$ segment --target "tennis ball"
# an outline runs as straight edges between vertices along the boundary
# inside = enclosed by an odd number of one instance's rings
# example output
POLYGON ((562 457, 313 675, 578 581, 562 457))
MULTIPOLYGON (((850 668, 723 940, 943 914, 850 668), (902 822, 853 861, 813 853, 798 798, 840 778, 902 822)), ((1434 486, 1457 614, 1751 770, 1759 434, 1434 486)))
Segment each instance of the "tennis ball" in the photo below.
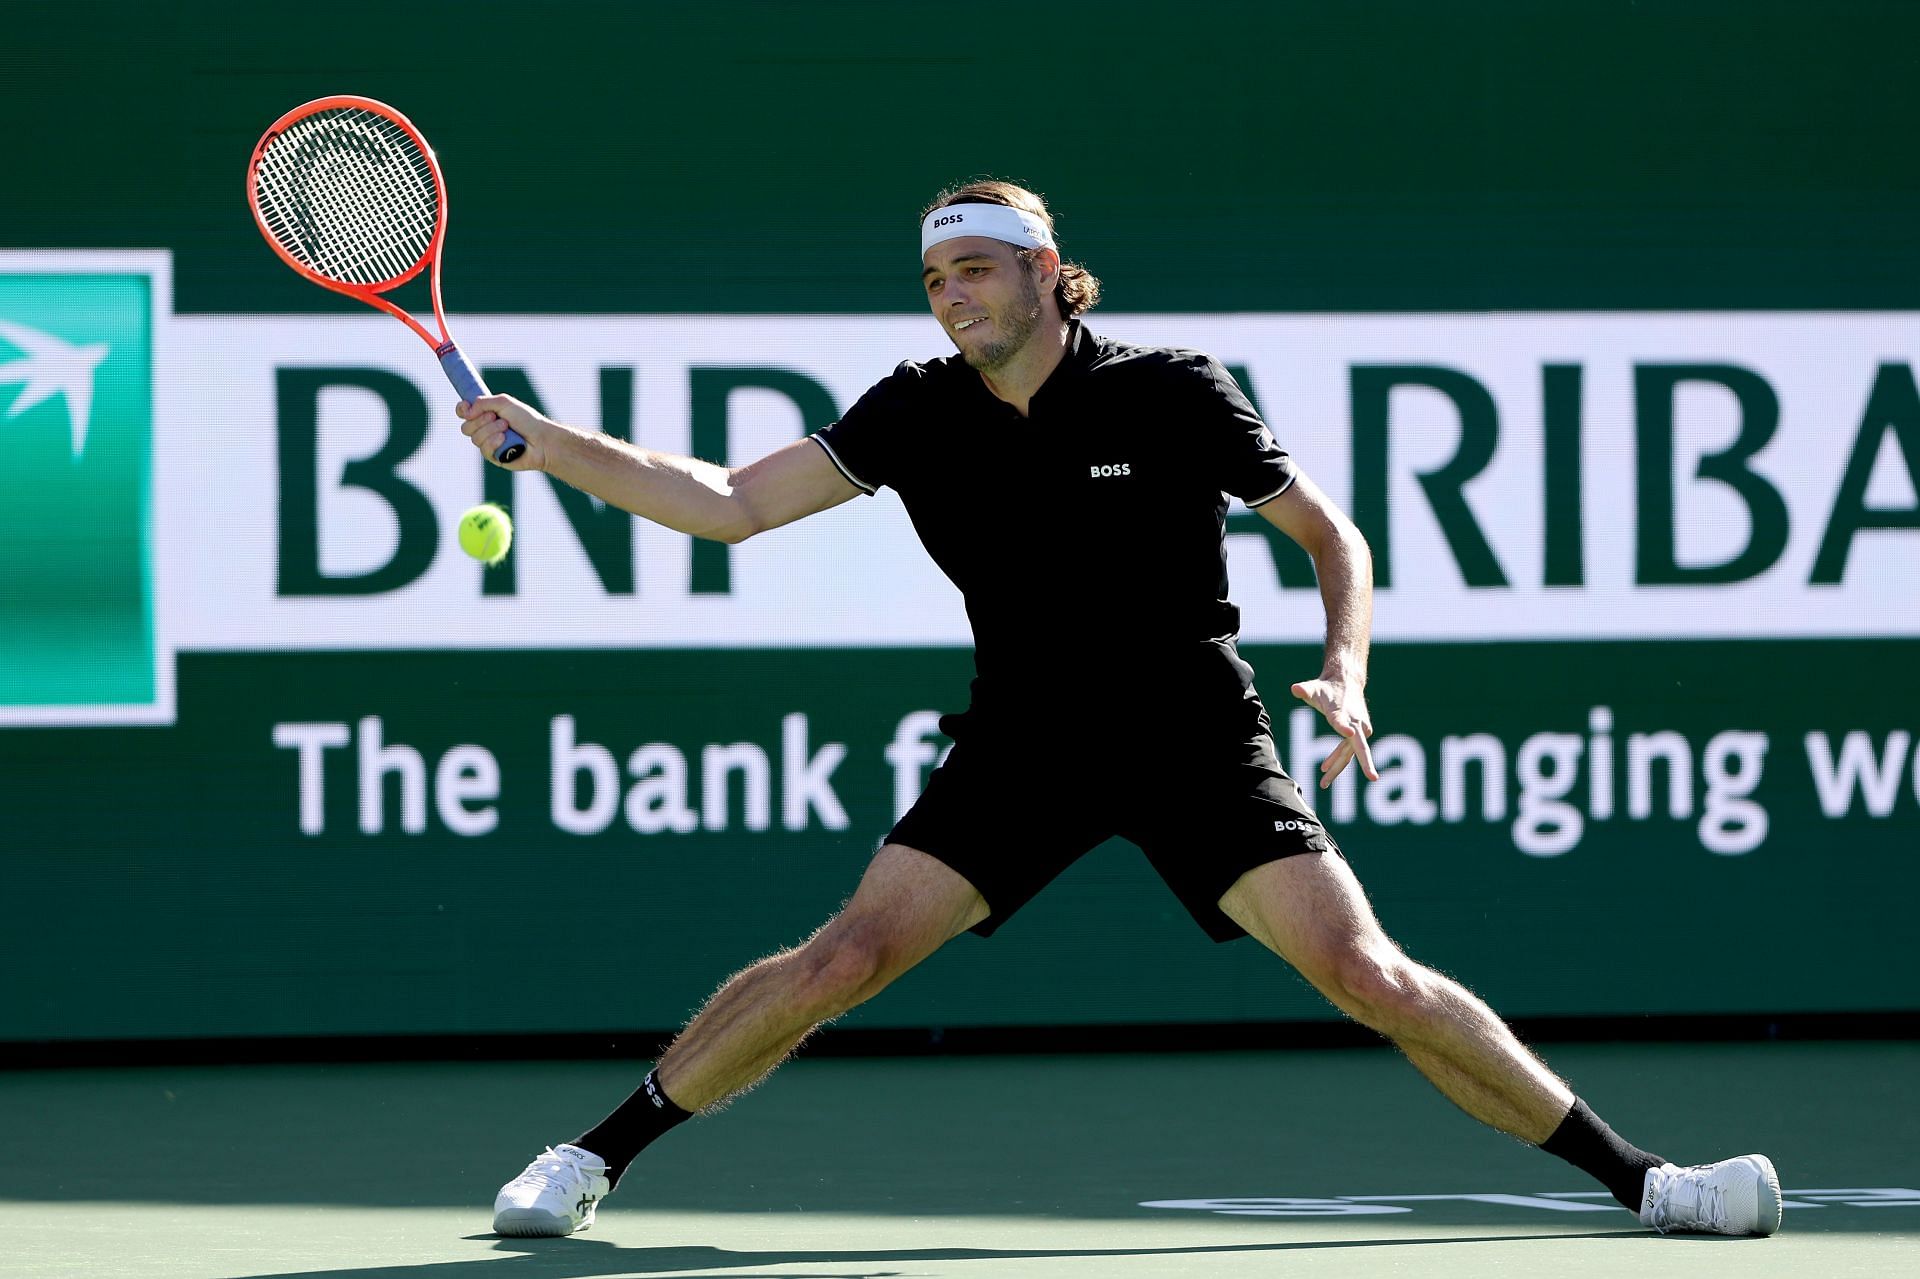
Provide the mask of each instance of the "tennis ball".
POLYGON ((465 553, 489 566, 499 564, 507 554, 512 542, 513 524, 508 512, 496 504, 485 503, 467 510, 461 517, 458 528, 458 540, 465 553))

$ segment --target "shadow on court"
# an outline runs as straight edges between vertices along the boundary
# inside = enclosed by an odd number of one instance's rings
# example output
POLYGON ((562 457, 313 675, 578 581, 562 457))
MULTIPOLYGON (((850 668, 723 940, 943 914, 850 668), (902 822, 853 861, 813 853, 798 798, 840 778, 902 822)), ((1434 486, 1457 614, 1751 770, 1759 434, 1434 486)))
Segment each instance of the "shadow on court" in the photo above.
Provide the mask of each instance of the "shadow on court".
MULTIPOLYGON (((501 1242, 494 1251, 521 1254, 505 1259, 292 1272, 256 1276, 252 1279, 457 1279, 484 1274, 492 1279, 588 1279, 599 1276, 805 1265, 911 1265, 941 1262, 1078 1260, 1104 1258, 1171 1257, 1191 1258, 1250 1253, 1287 1254, 1335 1249, 1427 1247, 1531 1241, 1546 1243, 1634 1236, 1630 1231, 1567 1234, 1508 1234, 1476 1237, 1356 1239, 1125 1249, 1009 1249, 951 1248, 811 1251, 736 1251, 714 1247, 627 1248, 576 1238, 531 1245, 523 1241, 501 1242)), ((730 1279, 887 1279, 908 1271, 859 1269, 836 1274, 812 1270, 800 1274, 756 1270, 730 1279)))
MULTIPOLYGON (((1302 1219, 1215 1214, 1208 1199, 1429 1196, 1495 1192, 1521 1197, 1596 1191, 1575 1169, 1483 1128, 1452 1109, 1390 1049, 797 1061, 728 1110, 671 1133, 643 1157, 602 1211, 609 1230, 629 1213, 856 1214, 871 1217, 1216 1223, 1240 1240, 1302 1219), (1146 1201, 1190 1201, 1188 1208, 1143 1208, 1146 1201)), ((644 1069, 636 1063, 484 1063, 0 1071, 0 1202, 461 1210, 484 1232, 495 1191, 545 1145, 569 1139, 627 1094, 644 1069)), ((1682 1163, 1761 1149, 1775 1159, 1790 1197, 1795 1187, 1920 1187, 1920 1116, 1908 1093, 1920 1070, 1920 1043, 1807 1043, 1546 1046, 1545 1054, 1622 1133, 1682 1163)), ((1508 1203, 1420 1201, 1380 1224, 1431 1227, 1468 1234, 1601 1226, 1603 1220, 1508 1203)), ((1829 1203, 1787 1213, 1787 1233, 1920 1234, 1920 1205, 1829 1203)), ((571 1249, 512 1258, 513 1274, 593 1274, 692 1267, 682 1254, 586 1251, 571 1249)), ((779 1268, 782 1256, 748 1254, 726 1265, 779 1268)), ((890 1265, 915 1259, 904 1253, 827 1259, 890 1265)), ((1603 1224, 1639 1234, 1623 1210, 1603 1224)))

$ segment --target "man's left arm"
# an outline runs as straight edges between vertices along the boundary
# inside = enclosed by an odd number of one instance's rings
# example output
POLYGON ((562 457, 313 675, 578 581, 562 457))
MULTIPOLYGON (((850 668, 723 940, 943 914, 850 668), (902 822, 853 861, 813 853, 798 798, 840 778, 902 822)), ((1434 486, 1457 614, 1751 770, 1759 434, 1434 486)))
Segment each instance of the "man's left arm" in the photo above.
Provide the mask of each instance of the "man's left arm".
POLYGON ((1318 678, 1292 685, 1293 694, 1319 711, 1343 740, 1321 765, 1320 786, 1327 789, 1351 760, 1357 759, 1366 778, 1378 781, 1367 740, 1374 730, 1365 700, 1372 612, 1372 558, 1365 540, 1355 525, 1304 473, 1296 470, 1294 481, 1281 494, 1253 508, 1310 554, 1316 571, 1327 620, 1323 670, 1318 678))

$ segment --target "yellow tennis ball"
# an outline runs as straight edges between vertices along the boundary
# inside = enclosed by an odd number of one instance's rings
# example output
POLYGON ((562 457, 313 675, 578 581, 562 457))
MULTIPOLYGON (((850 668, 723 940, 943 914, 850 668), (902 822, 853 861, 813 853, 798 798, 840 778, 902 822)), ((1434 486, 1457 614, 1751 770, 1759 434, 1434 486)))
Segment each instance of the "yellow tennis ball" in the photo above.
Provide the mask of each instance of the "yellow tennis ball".
POLYGON ((500 564, 510 549, 514 526, 508 512, 496 504, 485 503, 467 510, 460 519, 457 538, 464 552, 487 565, 500 564))

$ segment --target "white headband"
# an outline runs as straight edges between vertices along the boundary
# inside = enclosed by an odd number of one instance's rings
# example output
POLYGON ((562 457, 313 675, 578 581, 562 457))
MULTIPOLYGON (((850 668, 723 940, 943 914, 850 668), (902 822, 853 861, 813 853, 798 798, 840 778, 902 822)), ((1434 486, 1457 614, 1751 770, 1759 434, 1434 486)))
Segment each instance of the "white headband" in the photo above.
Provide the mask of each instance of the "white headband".
POLYGON ((922 254, 943 241, 968 236, 982 236, 1029 248, 1041 247, 1056 248, 1055 244, 1043 221, 1028 212, 1003 205, 990 203, 965 203, 943 207, 928 214, 921 227, 922 254))

